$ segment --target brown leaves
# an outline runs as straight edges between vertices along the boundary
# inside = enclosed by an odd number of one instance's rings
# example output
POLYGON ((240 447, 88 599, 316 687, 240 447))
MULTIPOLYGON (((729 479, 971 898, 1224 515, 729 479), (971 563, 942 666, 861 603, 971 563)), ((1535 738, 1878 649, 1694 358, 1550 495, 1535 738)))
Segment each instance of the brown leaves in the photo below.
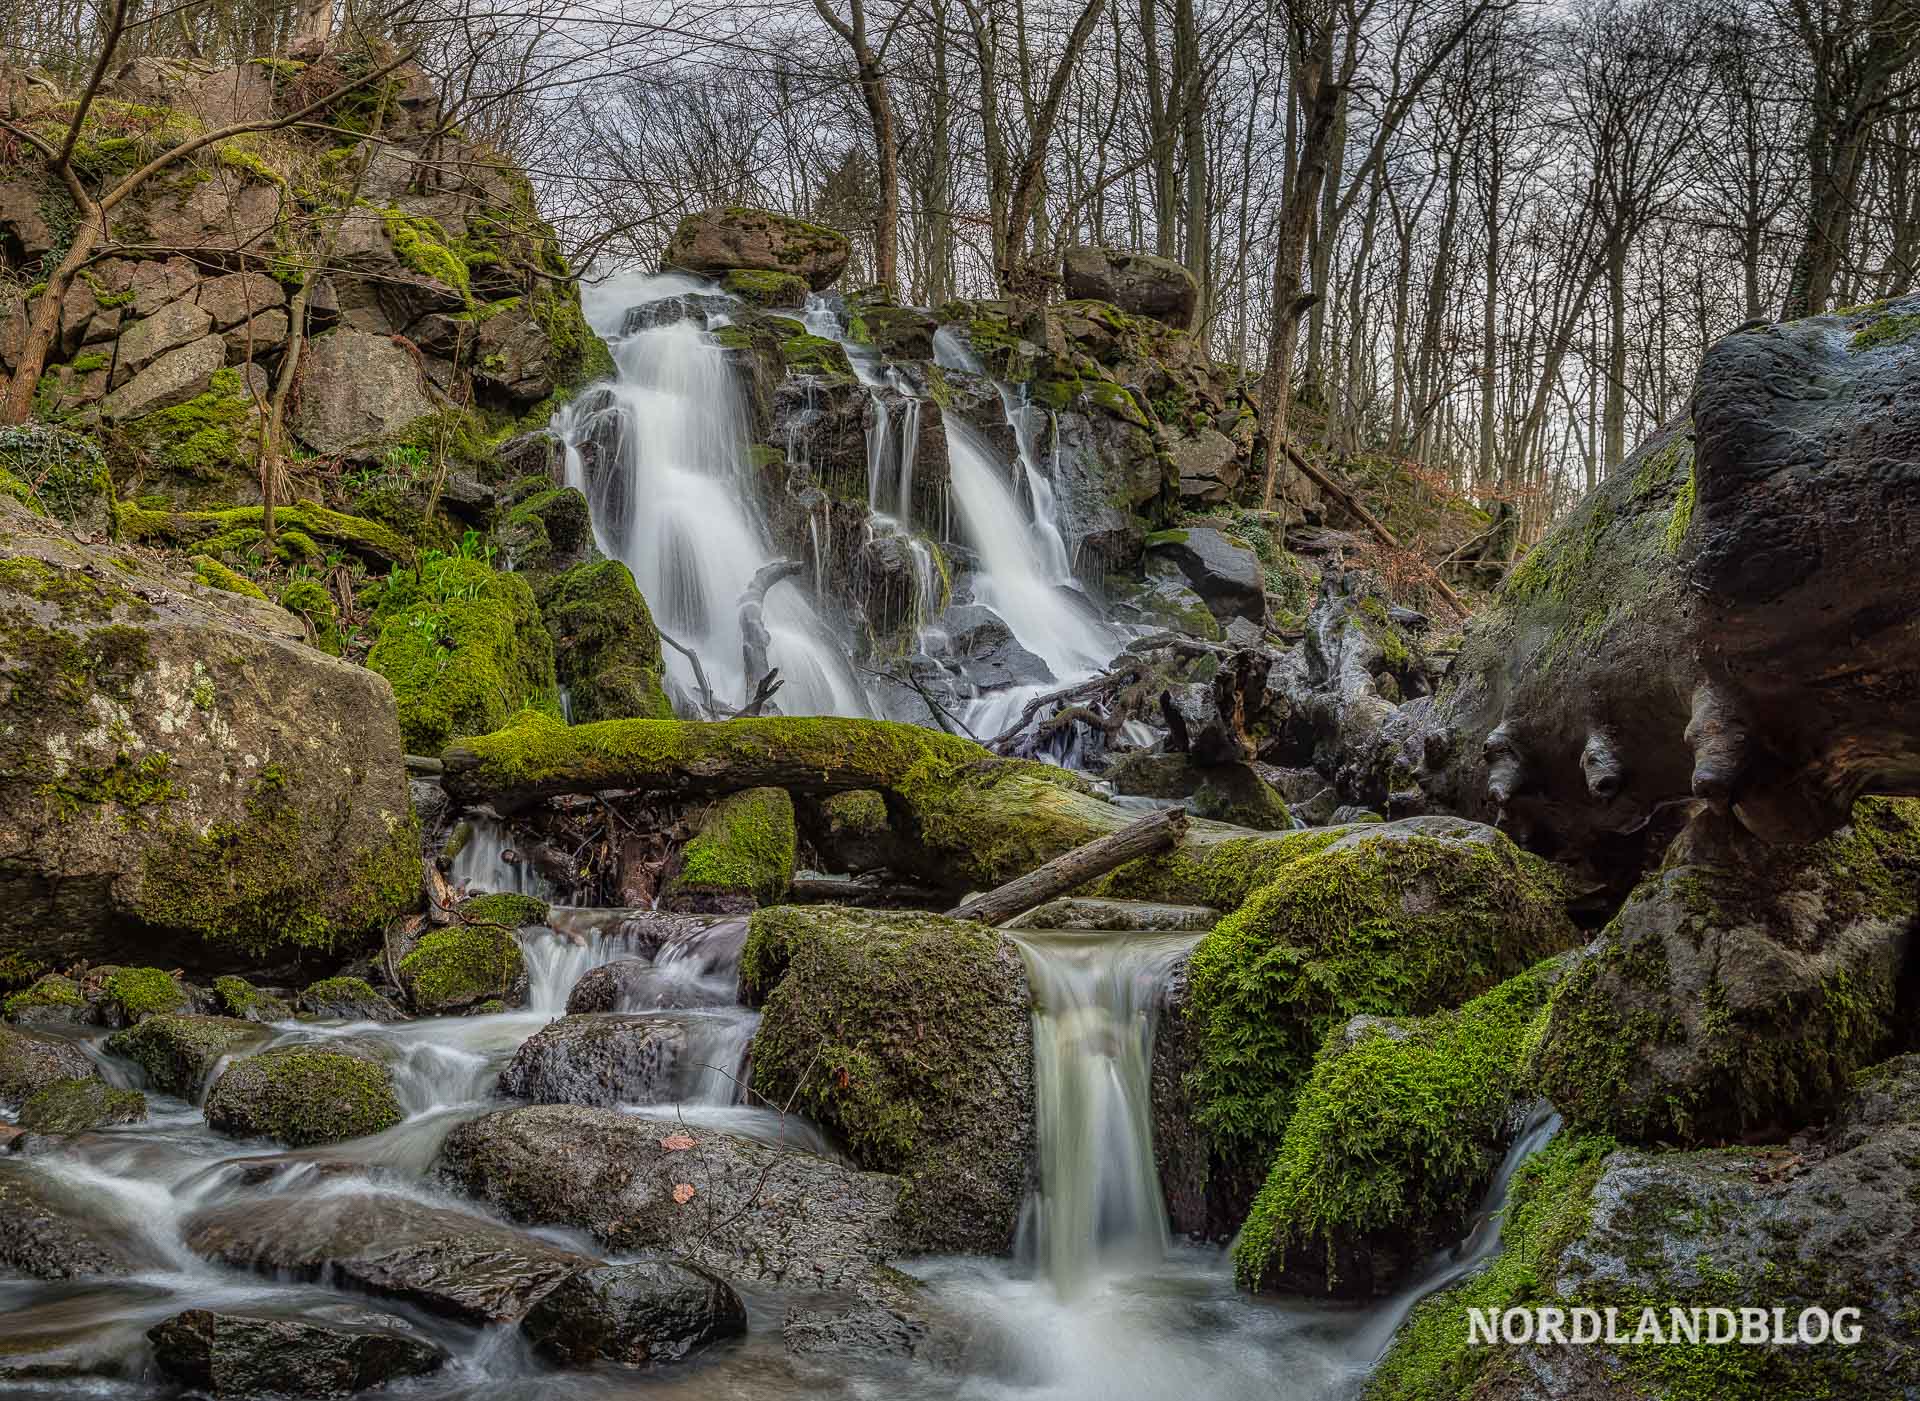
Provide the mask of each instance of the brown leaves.
POLYGON ((672 1194, 674 1200, 677 1204, 684 1205, 694 1197, 695 1189, 691 1183, 679 1183, 674 1186, 672 1194))
POLYGON ((696 1141, 684 1131, 677 1130, 660 1140, 661 1149, 671 1152, 686 1151, 696 1146, 696 1141))

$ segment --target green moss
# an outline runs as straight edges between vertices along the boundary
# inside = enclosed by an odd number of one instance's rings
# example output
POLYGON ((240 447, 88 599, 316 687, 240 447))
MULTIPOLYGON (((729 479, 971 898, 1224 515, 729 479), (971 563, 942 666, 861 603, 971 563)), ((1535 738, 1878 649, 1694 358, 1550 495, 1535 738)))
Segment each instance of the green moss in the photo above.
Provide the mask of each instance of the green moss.
POLYGON ((423 565, 417 576, 398 576, 383 592, 374 617, 379 630, 366 664, 387 678, 395 694, 403 739, 410 753, 435 755, 455 736, 487 733, 502 726, 517 710, 532 705, 558 710, 552 643, 525 578, 497 572, 481 560, 452 555, 423 565))
POLYGON ((1264 1162, 1280 1139, 1315 1051, 1330 1031, 1356 1015, 1426 1013, 1463 1002, 1574 942, 1577 935, 1563 912, 1561 887, 1551 868, 1502 837, 1478 841, 1353 835, 1334 847, 1292 860, 1244 900, 1196 949, 1190 965, 1188 1014, 1199 1031, 1200 1061, 1194 1079, 1198 1121, 1224 1150, 1264 1162))
POLYGON ((55 974, 46 974, 37 978, 29 987, 8 996, 0 1007, 0 1014, 8 1021, 22 1020, 37 1009, 80 1009, 86 1006, 79 984, 70 978, 55 974))
POLYGON ((1284 1272, 1317 1273, 1315 1259, 1322 1256, 1329 1289, 1340 1284, 1341 1246, 1378 1237, 1396 1257, 1410 1264, 1434 1247, 1457 1239, 1498 1165, 1505 1121, 1511 1113, 1554 965, 1549 962, 1509 980, 1455 1012, 1444 1012, 1393 1028, 1370 1026, 1349 1043, 1346 1026, 1331 1031, 1293 1112, 1268 1178, 1234 1247, 1235 1275, 1243 1288, 1270 1287, 1284 1272))
POLYGON ((272 152, 258 133, 245 133, 216 143, 212 149, 215 158, 222 167, 234 171, 246 179, 276 187, 284 194, 291 193, 286 174, 270 163, 272 152))
POLYGON ((573 719, 581 723, 628 718, 669 719, 673 713, 662 684, 661 644, 649 610, 624 562, 598 559, 582 563, 536 585, 542 620, 553 640, 557 681, 568 689, 573 719))
POLYGON ((528 312, 549 341, 548 360, 556 386, 563 392, 587 383, 614 377, 615 369, 610 351, 586 321, 579 303, 577 287, 571 281, 557 287, 544 283, 533 293, 528 312))
POLYGON ((510 930, 547 924, 550 906, 536 897, 515 893, 499 893, 471 897, 463 901, 456 909, 462 920, 477 924, 491 924, 510 930))
POLYGON ((671 889, 677 895, 742 894, 766 905, 779 901, 791 887, 797 856, 797 831, 792 800, 784 789, 764 787, 737 792, 712 807, 682 854, 682 865, 671 889))
POLYGON ((291 1015, 291 1010, 282 1000, 256 988, 244 978, 232 974, 214 978, 212 986, 220 1010, 227 1016, 257 1022, 284 1020, 291 1015))
POLYGON ((266 594, 257 584, 211 557, 203 555, 190 556, 196 579, 212 588, 268 602, 266 594))
POLYGON ((1502 1222, 1502 1251, 1487 1268, 1459 1287, 1423 1300, 1400 1331, 1391 1350, 1373 1372, 1365 1401, 1467 1401, 1496 1349, 1467 1345, 1469 1310, 1502 1310, 1535 1302, 1560 1304, 1568 1302, 1552 1293, 1557 1259, 1566 1246, 1585 1232, 1591 1219, 1591 1193, 1613 1144, 1610 1139, 1563 1133, 1520 1166, 1510 1187, 1502 1222))
POLYGON ((788 273, 745 269, 735 269, 726 273, 721 282, 722 289, 757 307, 801 307, 806 301, 811 290, 804 279, 788 273))
POLYGON ((443 227, 430 217, 411 215, 399 209, 390 207, 379 210, 383 224, 397 256, 406 266, 455 290, 470 307, 473 302, 468 264, 454 248, 443 227))
MULTIPOLYGON (((122 502, 116 512, 121 533, 128 539, 186 547, 199 546, 201 554, 220 555, 231 549, 244 549, 261 538, 262 507, 255 506, 203 511, 171 511, 122 502)), ((367 561, 382 564, 411 562, 415 554, 414 545, 379 523, 331 510, 308 499, 275 510, 276 529, 289 538, 296 532, 310 543, 314 539, 327 540, 367 561)))
POLYGON ((337 1049, 307 1045, 277 1047, 235 1063, 215 1084, 205 1106, 209 1125, 219 1131, 241 1135, 267 1137, 295 1147, 335 1142, 376 1133, 400 1122, 403 1116, 386 1070, 375 1061, 337 1049))
POLYGON ((1877 314, 1855 331, 1850 341, 1850 348, 1858 353, 1886 346, 1905 343, 1920 335, 1920 313, 1902 314, 1877 314))
POLYGON ((200 829, 178 828, 171 843, 152 843, 142 857, 143 899, 147 919, 155 925, 195 935, 217 946, 257 955, 302 950, 328 954, 355 945, 394 916, 414 909, 421 889, 418 824, 412 812, 390 818, 388 840, 362 853, 337 852, 337 864, 317 880, 314 872, 289 868, 287 857, 317 835, 312 824, 330 823, 332 814, 313 811, 301 800, 299 775, 269 764, 256 780, 241 821, 200 829))
POLYGON ((223 1058, 259 1042, 266 1034, 257 1026, 237 1019, 168 1012, 151 1017, 108 1038, 105 1050, 140 1067, 153 1088, 192 1101, 223 1058))
POLYGON ((164 970, 150 968, 120 968, 110 975, 102 987, 102 1002, 117 1010, 124 1020, 134 1024, 157 1014, 177 1011, 190 1006, 190 998, 178 982, 164 970))
POLYGON ((90 440, 47 424, 32 423, 0 428, 0 492, 13 497, 39 513, 70 524, 103 516, 110 524, 114 501, 113 484, 100 448, 90 440))
MULTIPOLYGON (((512 931, 489 924, 474 923, 435 929, 424 935, 398 966, 397 977, 417 1010, 424 1012, 445 1012, 509 993, 522 968, 522 955, 512 931)), ((469 919, 481 918, 468 912, 469 919)))
POLYGON ((822 804, 833 832, 859 836, 875 836, 888 830, 889 821, 884 798, 879 792, 871 790, 856 790, 832 795, 822 804))
POLYGON ((235 487, 251 478, 258 448, 260 419, 258 409, 237 370, 223 369, 215 372, 208 390, 184 404, 142 416, 123 426, 126 443, 163 469, 195 482, 235 487))
POLYGON ((171 760, 164 753, 150 752, 136 759, 122 750, 107 766, 69 765, 59 775, 40 785, 39 791, 60 821, 77 821, 88 810, 112 805, 122 826, 132 829, 145 827, 153 814, 147 811, 185 795, 171 779, 171 760))
POLYGON ((342 648, 342 637, 338 623, 338 608, 331 591, 317 580, 310 578, 293 579, 282 589, 279 600, 280 606, 299 617, 306 624, 311 644, 328 655, 339 656, 342 648))
POLYGON ((830 383, 848 384, 857 382, 843 348, 837 341, 803 333, 781 341, 781 350, 789 374, 813 377, 830 383))
POLYGON ((1691 464, 1684 484, 1675 498, 1665 535, 1665 544, 1669 553, 1678 554, 1683 545, 1690 526, 1697 496, 1697 478, 1696 471, 1691 464))
POLYGON ((116 1089, 97 1077, 58 1080, 31 1095, 22 1105, 17 1122, 22 1129, 42 1134, 74 1134, 108 1126, 141 1122, 147 1115, 145 1096, 136 1091, 116 1089))

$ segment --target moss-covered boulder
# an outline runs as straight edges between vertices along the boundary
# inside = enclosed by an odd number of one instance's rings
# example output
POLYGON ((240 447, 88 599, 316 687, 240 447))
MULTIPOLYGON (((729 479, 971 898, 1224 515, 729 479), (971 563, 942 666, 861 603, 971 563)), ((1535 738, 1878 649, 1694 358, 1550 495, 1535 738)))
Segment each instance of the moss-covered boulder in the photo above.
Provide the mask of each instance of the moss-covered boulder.
POLYGON ((832 229, 774 212, 741 206, 712 207, 683 217, 671 238, 662 260, 669 266, 703 274, 723 274, 737 269, 787 274, 804 280, 811 290, 825 289, 842 273, 851 251, 847 238, 832 229))
POLYGON ((1502 1220, 1502 1250, 1487 1269, 1419 1305, 1371 1379, 1367 1401, 1515 1401, 1538 1396, 1603 1396, 1629 1401, 1732 1397, 1839 1397, 1905 1401, 1920 1353, 1920 1322, 1913 1301, 1913 1202, 1920 1197, 1920 1057, 1908 1055, 1868 1070, 1840 1105, 1822 1154, 1762 1147, 1686 1152, 1620 1150, 1606 1137, 1565 1132, 1519 1169, 1502 1220), (1618 1307, 1622 1334, 1636 1332, 1645 1307, 1653 1308, 1663 1336, 1626 1344, 1572 1347, 1553 1341, 1475 1343, 1468 1339, 1468 1309, 1618 1307), (1674 1332, 1670 1309, 1734 1310, 1759 1308, 1793 1335, 1808 1308, 1860 1310, 1856 1344, 1722 1345, 1690 1340, 1674 1332))
POLYGON ((73 433, 46 424, 32 422, 0 428, 0 494, 9 495, 37 513, 90 532, 107 533, 113 529, 114 488, 103 456, 96 444, 73 433))
POLYGON ((142 1122, 147 1114, 145 1096, 137 1091, 114 1088, 96 1075, 57 1081, 40 1089, 23 1103, 18 1119, 19 1127, 38 1134, 73 1134, 110 1126, 142 1122))
POLYGON ((578 564, 550 578, 534 581, 542 618, 553 641, 557 679, 568 694, 571 718, 577 723, 630 718, 671 719, 673 712, 661 682, 664 672, 659 634, 628 567, 619 561, 599 560, 578 564))
POLYGON ((1423 1015, 1459 1005, 1579 941, 1553 870, 1491 828, 1454 819, 1415 818, 1215 842, 1109 880, 1106 893, 1193 899, 1230 909, 1190 958, 1177 1024, 1162 1026, 1159 1040, 1188 1059, 1157 1113, 1186 1126, 1189 1187, 1200 1202, 1181 1214, 1186 1227, 1226 1238, 1236 1231, 1270 1167, 1314 1058, 1328 1034, 1357 1016, 1423 1015))
POLYGON ((797 858, 797 830, 792 799, 784 789, 764 787, 739 792, 713 805, 681 855, 681 867, 668 886, 666 902, 669 909, 718 913, 736 913, 780 901, 791 887, 797 858))
POLYGON ((484 560, 452 555, 424 564, 416 574, 395 574, 383 590, 374 617, 380 630, 366 663, 390 682, 407 752, 436 756, 453 736, 493 732, 524 706, 558 708, 552 646, 528 583, 517 575, 497 572, 484 560))
POLYGON ((294 1009, 282 998, 254 986, 245 979, 234 975, 224 975, 213 980, 212 988, 217 1010, 225 1016, 258 1023, 270 1023, 290 1020, 294 1009))
POLYGON ((399 1123, 403 1116, 387 1070, 372 1054, 349 1042, 280 1046, 233 1063, 208 1092, 205 1108, 209 1127, 239 1137, 265 1137, 294 1147, 328 1143, 372 1134, 399 1123))
POLYGON ((349 976, 337 976, 311 983, 299 993, 295 1003, 301 1013, 322 1019, 387 1023, 401 1020, 404 1015, 397 1006, 363 979, 349 976))
POLYGON ((591 509, 585 496, 575 488, 557 486, 545 475, 534 475, 513 483, 502 495, 505 510, 494 526, 494 538, 517 574, 554 575, 592 561, 595 556, 591 509))
POLYGON ((29 987, 13 993, 0 1002, 0 1013, 7 1021, 23 1025, 51 1025, 80 1022, 87 1018, 89 1006, 78 981, 58 974, 46 974, 37 979, 29 987))
POLYGON ((301 951, 328 952, 352 946, 420 897, 417 841, 391 695, 379 678, 303 646, 304 629, 286 611, 260 600, 203 588, 134 555, 89 547, 13 502, 0 500, 0 703, 10 722, 0 738, 0 957, 62 967, 77 961, 158 963, 210 971, 270 963, 301 951))
POLYGON ((536 897, 512 892, 504 892, 468 897, 457 906, 456 910, 461 919, 470 924, 489 925, 511 931, 517 929, 546 924, 550 908, 546 902, 536 897))
POLYGON ((78 1043, 11 1026, 0 1025, 0 1107, 16 1107, 48 1085, 70 1079, 85 1078, 94 1074, 93 1063, 78 1043))
POLYGON ((139 1066, 150 1086, 191 1102, 196 1098, 223 1058, 265 1043, 268 1034, 260 1026, 237 1018, 164 1013, 113 1035, 106 1042, 107 1051, 139 1066))
POLYGON ((900 1210, 901 1230, 914 1249, 999 1254, 1010 1248, 1024 1195, 1034 1142, 1033 1052, 1030 996, 1024 964, 1013 946, 985 926, 933 915, 820 907, 779 907, 755 912, 741 963, 742 994, 763 1009, 752 1055, 752 1086, 768 1103, 791 1105, 842 1138, 857 1165, 900 1174, 907 1186, 900 1210))
POLYGON ((1863 798, 1850 826, 1814 845, 1797 849, 1760 846, 1734 826, 1706 817, 1695 822, 1661 869, 1639 887, 1558 991, 1538 1059, 1541 1087, 1569 1120, 1632 1142, 1703 1144, 1782 1135, 1818 1120, 1855 1073, 1896 1048, 1911 1019, 1899 1001, 1920 912, 1920 801, 1863 798))
POLYGON ((132 1026, 154 1015, 192 1011, 192 992, 176 978, 161 969, 144 967, 113 968, 101 982, 92 1005, 92 1018, 100 1024, 115 1028, 132 1026))
POLYGON ((523 975, 523 960, 513 926, 487 920, 484 906, 478 914, 468 910, 462 916, 471 922, 435 929, 423 935, 397 967, 397 976, 414 1009, 423 1013, 453 1012, 495 998, 508 998, 523 975))
POLYGON ((1557 963, 1546 963, 1506 982, 1460 1009, 1417 1019, 1357 1018, 1330 1034, 1298 1099, 1276 1157, 1234 1248, 1235 1275, 1242 1287, 1363 1298, 1388 1292, 1435 1249, 1459 1241, 1517 1128, 1527 1055, 1557 963))
POLYGON ((806 279, 793 273, 736 268, 726 273, 719 282, 723 290, 756 308, 779 308, 796 309, 804 306, 811 290, 806 279))

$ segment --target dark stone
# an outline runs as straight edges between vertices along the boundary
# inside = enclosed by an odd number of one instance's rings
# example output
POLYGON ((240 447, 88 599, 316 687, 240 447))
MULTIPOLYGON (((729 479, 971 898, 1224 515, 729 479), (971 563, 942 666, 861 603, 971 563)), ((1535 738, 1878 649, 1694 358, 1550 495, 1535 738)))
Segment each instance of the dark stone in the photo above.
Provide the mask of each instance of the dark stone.
POLYGON ((434 1372, 448 1360, 444 1350, 422 1337, 404 1319, 348 1305, 304 1309, 298 1319, 261 1313, 191 1309, 163 1321, 148 1331, 159 1370, 171 1379, 215 1397, 246 1397, 278 1393, 304 1397, 341 1397, 397 1379, 434 1372))
POLYGON ((983 691, 1018 685, 1048 683, 1056 680, 1046 662, 1020 644, 1006 622, 996 613, 982 605, 965 604, 950 607, 934 622, 934 628, 948 639, 944 655, 952 668, 968 685, 983 691))
POLYGON ((532 1308, 519 1325, 538 1353, 563 1366, 582 1367, 603 1361, 632 1366, 680 1361, 710 1343, 746 1333, 745 1305, 723 1279, 699 1266, 667 1259, 599 1266, 573 1274, 532 1308))
POLYGON ((807 1152, 700 1129, 687 1130, 694 1147, 676 1149, 673 1125, 604 1109, 549 1104, 498 1111, 456 1126, 442 1147, 437 1169, 444 1180, 512 1219, 536 1226, 564 1226, 585 1230, 609 1252, 669 1252, 729 1275, 813 1288, 835 1288, 864 1275, 902 1247, 896 1217, 903 1186, 897 1177, 858 1171, 807 1152), (694 1189, 684 1201, 675 1200, 677 1186, 694 1189))
POLYGON ((1110 302, 1129 313, 1151 317, 1182 328, 1191 321, 1199 290, 1191 273, 1177 261, 1159 256, 1083 244, 1066 249, 1063 256, 1063 275, 1068 299, 1094 299, 1110 302))
POLYGON ((648 959, 619 959, 583 974, 571 990, 566 1009, 569 1015, 588 1013, 631 1013, 732 1005, 731 991, 717 987, 714 980, 667 976, 648 959))
POLYGON ((500 1079, 501 1093, 538 1103, 602 1106, 664 1103, 676 1098, 676 1071, 687 1050, 687 1028, 681 1021, 649 1015, 571 1015, 551 1023, 522 1044, 500 1079))
POLYGON ((892 1268, 883 1268, 844 1291, 791 1304, 780 1329, 788 1351, 803 1357, 844 1358, 862 1362, 923 1360, 941 1363, 959 1360, 964 1344, 964 1327, 932 1307, 920 1282, 892 1268))
POLYGON ((103 1217, 97 1206, 23 1162, 0 1160, 0 1273, 50 1281, 91 1276, 122 1276, 160 1263, 152 1253, 142 1250, 122 1224, 103 1217))
POLYGON ((1255 552, 1211 527, 1193 527, 1151 535, 1146 543, 1150 560, 1167 562, 1176 568, 1221 622, 1240 616, 1259 623, 1265 619, 1264 571, 1255 552))
POLYGON ((94 1064, 78 1042, 0 1024, 0 1106, 16 1108, 36 1092, 59 1081, 93 1076, 95 1072, 94 1064))
POLYGON ((398 1006, 361 979, 342 977, 327 979, 309 986, 298 995, 297 1004, 301 1012, 324 1019, 352 1022, 366 1021, 389 1023, 405 1020, 405 1015, 398 1006))
POLYGON ((477 1324, 515 1321, 562 1279, 597 1262, 464 1211, 429 1206, 407 1197, 384 1194, 344 1195, 272 1194, 239 1199, 197 1213, 187 1221, 184 1233, 188 1246, 201 1256, 232 1267, 308 1280, 325 1278, 374 1295, 399 1299, 433 1313, 477 1324))

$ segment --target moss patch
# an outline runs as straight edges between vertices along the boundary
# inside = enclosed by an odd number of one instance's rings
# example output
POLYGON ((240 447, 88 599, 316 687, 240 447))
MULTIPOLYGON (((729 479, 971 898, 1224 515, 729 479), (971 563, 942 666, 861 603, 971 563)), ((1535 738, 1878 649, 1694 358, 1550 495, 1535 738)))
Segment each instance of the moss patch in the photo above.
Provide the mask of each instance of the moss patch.
POLYGON ((47 974, 40 977, 27 988, 9 995, 0 1006, 0 1013, 9 1021, 35 1020, 35 1014, 54 1012, 63 1014, 77 1013, 87 1005, 79 984, 72 979, 56 974, 47 974))
POLYGON ((416 1009, 422 1012, 449 1012, 508 993, 522 972, 522 957, 517 940, 509 929, 478 923, 436 929, 424 935, 397 968, 398 979, 416 1009))
POLYGON ((386 1069, 371 1058, 327 1046, 299 1045, 275 1048, 233 1064, 216 1083, 206 1102, 207 1123, 217 1131, 245 1137, 266 1137, 295 1147, 341 1141, 378 1132, 400 1122, 403 1116, 386 1069))
POLYGON ((101 1000, 111 1014, 126 1023, 137 1023, 150 1016, 177 1011, 188 1006, 190 999, 186 991, 170 974, 156 968, 119 968, 109 976, 101 989, 101 1000))
POLYGON ((266 601, 268 596, 256 583, 206 555, 193 555, 191 560, 196 578, 202 583, 216 589, 266 601))
POLYGON ((743 895, 761 904, 775 904, 791 887, 797 856, 797 831, 792 800, 784 789, 765 787, 738 792, 714 805, 682 855, 682 865, 671 889, 675 896, 743 895))
POLYGON ((108 1052, 132 1062, 143 1070, 152 1086, 183 1099, 193 1100, 222 1058, 259 1042, 265 1034, 254 1024, 233 1018, 175 1014, 153 1016, 139 1025, 116 1033, 105 1042, 108 1052))
POLYGON ((660 639, 645 601, 624 562, 604 560, 584 562, 536 585, 541 616, 553 641, 557 679, 568 691, 573 719, 581 723, 627 718, 670 719, 673 711, 661 683, 663 672, 660 639))
POLYGON ((51 1134, 73 1134, 113 1125, 136 1123, 146 1118, 146 1097, 137 1091, 117 1089, 94 1077, 62 1080, 46 1086, 27 1099, 19 1113, 19 1126, 32 1132, 51 1134))

